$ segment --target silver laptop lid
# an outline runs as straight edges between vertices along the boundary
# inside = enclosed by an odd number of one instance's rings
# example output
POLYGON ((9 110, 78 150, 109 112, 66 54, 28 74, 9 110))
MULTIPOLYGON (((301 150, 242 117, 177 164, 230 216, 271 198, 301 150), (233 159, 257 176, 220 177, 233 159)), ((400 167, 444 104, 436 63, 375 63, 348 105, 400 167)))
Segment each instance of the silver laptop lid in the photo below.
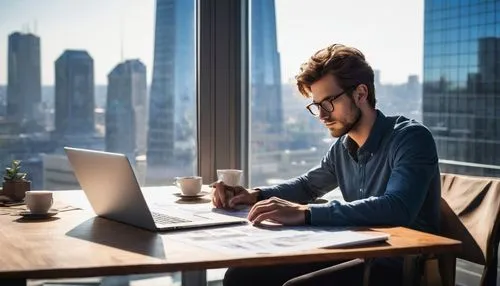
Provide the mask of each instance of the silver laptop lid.
POLYGON ((111 153, 77 148, 65 147, 64 149, 67 155, 76 177, 87 197, 95 213, 100 216, 136 226, 152 230, 156 229, 155 224, 132 168, 128 159, 124 154, 111 153))

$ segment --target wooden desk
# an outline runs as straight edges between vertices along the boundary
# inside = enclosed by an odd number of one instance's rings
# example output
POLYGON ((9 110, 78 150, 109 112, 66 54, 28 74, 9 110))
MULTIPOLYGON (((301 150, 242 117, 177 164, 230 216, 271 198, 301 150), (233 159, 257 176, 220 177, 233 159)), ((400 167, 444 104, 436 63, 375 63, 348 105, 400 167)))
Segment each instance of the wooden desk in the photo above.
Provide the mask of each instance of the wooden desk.
MULTIPOLYGON (((391 237, 387 242, 365 246, 335 249, 318 249, 278 255, 232 255, 204 249, 172 239, 170 233, 155 233, 97 217, 89 210, 77 210, 59 213, 56 217, 43 221, 21 221, 18 216, 0 215, 0 284, 4 286, 4 281, 22 284, 28 279, 85 277, 169 272, 180 271, 191 274, 182 277, 194 277, 192 281, 196 282, 205 279, 205 269, 241 266, 258 266, 291 263, 302 263, 345 259, 399 256, 411 257, 424 254, 446 254, 454 259, 454 253, 460 250, 460 242, 400 227, 390 228, 377 228, 373 230, 390 233, 391 237)), ((55 198, 71 202, 85 201, 81 192, 55 192, 55 198)), ((173 191, 163 187, 162 194, 173 191)))

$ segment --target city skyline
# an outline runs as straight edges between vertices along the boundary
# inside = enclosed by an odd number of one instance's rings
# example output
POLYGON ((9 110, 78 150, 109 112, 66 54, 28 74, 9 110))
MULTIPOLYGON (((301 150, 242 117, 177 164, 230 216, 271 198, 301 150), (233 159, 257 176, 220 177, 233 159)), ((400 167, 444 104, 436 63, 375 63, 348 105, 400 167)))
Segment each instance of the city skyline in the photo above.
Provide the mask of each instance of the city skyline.
MULTIPOLYGON (((34 140, 19 150, 17 156, 31 160, 37 168, 45 168, 38 143, 40 135, 49 139, 47 148, 54 148, 43 159, 50 166, 58 160, 61 146, 68 146, 124 153, 140 167, 147 185, 166 184, 172 177, 195 174, 197 162, 195 64, 194 1, 184 0, 156 0, 154 64, 148 66, 138 57, 121 57, 107 73, 108 85, 97 82, 98 60, 89 48, 64 48, 59 57, 53 64, 56 68, 56 86, 42 85, 44 129, 40 132, 26 130, 6 121, 1 121, 12 143, 21 142, 25 135, 34 140), (121 63, 134 63, 140 63, 136 83, 131 73, 119 71, 121 63), (131 103, 134 97, 144 99, 149 95, 145 108, 133 108, 131 103), (141 124, 147 116, 147 131, 138 133, 141 124), (136 148, 141 145, 138 141, 146 143, 142 152, 136 148), (153 75, 152 80, 147 79, 147 72, 153 75)), ((251 139, 249 151, 252 162, 250 179, 254 184, 262 185, 274 180, 297 175, 305 167, 316 162, 333 141, 312 116, 304 122, 293 120, 301 114, 307 114, 301 101, 306 99, 300 96, 290 81, 283 82, 282 60, 278 38, 280 34, 276 0, 253 0, 250 21, 250 79, 252 93, 250 97, 251 139), (296 99, 297 105, 291 109, 283 107, 296 99), (290 165, 282 164, 283 160, 290 161, 290 165)), ((378 85, 385 91, 379 95, 388 110, 400 110, 408 114, 419 114, 420 92, 409 86, 418 76, 405 76, 404 83, 385 86, 379 82, 386 72, 376 71, 378 85), (411 107, 403 108, 411 102, 411 107)), ((53 183, 65 181, 61 178, 66 170, 49 170, 49 178, 44 178, 44 182, 56 187, 53 183)), ((9 146, 1 150, 11 155, 15 145, 9 146)), ((40 43, 46 42, 45 37, 40 36, 40 43)))
MULTIPOLYGON (((423 5, 421 1, 402 4, 395 0, 374 1, 353 1, 346 3, 332 3, 326 0, 319 0, 311 3, 295 0, 276 0, 276 8, 278 49, 281 55, 282 82, 287 82, 296 72, 300 64, 304 61, 315 51, 334 42, 340 42, 357 47, 364 52, 374 69, 382 70, 382 83, 404 83, 408 75, 415 74, 422 78, 422 61, 423 5), (381 7, 392 17, 378 17, 371 12, 381 7), (347 13, 336 13, 340 11, 356 10, 358 16, 354 17, 347 13), (302 38, 307 40, 307 44, 299 45, 290 44, 302 38), (336 21, 340 25, 333 25, 331 21, 332 13, 336 21), (313 21, 304 20, 305 15, 312 15, 313 21), (375 24, 370 26, 364 25, 367 21, 375 24), (367 9, 356 9, 364 5, 367 9), (357 21, 360 16, 365 21, 357 21), (392 35, 398 35, 396 41, 392 35)), ((22 31, 26 24, 31 24, 31 31, 37 30, 36 35, 41 38, 42 70, 42 85, 54 85, 54 76, 53 63, 64 49, 86 49, 95 62, 95 84, 106 84, 108 72, 118 63, 126 59, 139 59, 148 67, 147 82, 151 84, 154 40, 154 0, 113 0, 103 1, 94 0, 69 2, 62 0, 52 0, 41 4, 34 0, 23 0, 15 1, 1 0, 6 8, 0 12, 0 55, 7 56, 7 36, 14 31, 22 31)), ((5 85, 7 68, 5 62, 0 60, 0 85, 5 85)))

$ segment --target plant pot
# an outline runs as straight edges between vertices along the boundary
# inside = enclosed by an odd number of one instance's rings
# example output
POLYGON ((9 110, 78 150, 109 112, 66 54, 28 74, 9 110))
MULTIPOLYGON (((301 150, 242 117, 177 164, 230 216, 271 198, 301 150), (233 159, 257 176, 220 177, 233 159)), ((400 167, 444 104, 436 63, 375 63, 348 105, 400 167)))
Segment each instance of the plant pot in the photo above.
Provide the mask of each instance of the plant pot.
POLYGON ((16 201, 22 201, 25 197, 25 193, 31 189, 31 181, 4 181, 3 183, 3 187, 2 194, 10 198, 11 200, 16 201))

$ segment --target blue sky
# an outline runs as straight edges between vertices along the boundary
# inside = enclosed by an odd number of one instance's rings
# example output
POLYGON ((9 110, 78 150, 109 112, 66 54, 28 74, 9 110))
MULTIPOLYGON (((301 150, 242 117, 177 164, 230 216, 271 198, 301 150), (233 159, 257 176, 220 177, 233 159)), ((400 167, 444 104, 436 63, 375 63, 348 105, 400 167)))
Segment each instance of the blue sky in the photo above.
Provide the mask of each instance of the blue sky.
MULTIPOLYGON (((332 43, 343 43, 357 47, 364 53, 373 68, 381 70, 382 82, 404 82, 409 74, 418 74, 421 78, 423 51, 423 1, 377 0, 357 0, 343 1, 321 0, 276 0, 277 14, 278 48, 281 54, 282 76, 284 81, 293 77, 301 63, 307 59, 313 52, 332 43)), ((154 0, 0 0, 0 80, 0 84, 5 84, 7 79, 7 36, 14 31, 35 31, 41 38, 42 64, 42 84, 54 84, 54 62, 65 49, 86 49, 94 59, 95 84, 106 84, 108 72, 122 59, 121 45, 124 59, 139 58, 147 65, 149 82, 152 69, 154 34, 154 0)))

